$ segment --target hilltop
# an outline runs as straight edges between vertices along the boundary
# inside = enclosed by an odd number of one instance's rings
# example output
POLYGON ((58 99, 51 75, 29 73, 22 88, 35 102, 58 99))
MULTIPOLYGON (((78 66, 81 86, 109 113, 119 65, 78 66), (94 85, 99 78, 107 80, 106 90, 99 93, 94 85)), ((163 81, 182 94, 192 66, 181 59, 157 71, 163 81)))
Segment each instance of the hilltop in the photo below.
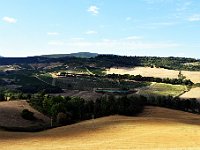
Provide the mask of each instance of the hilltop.
POLYGON ((83 52, 79 52, 77 53, 63 54, 57 54, 45 55, 41 55, 41 57, 51 58, 55 58, 70 57, 74 57, 85 58, 89 58, 98 56, 98 53, 83 52))

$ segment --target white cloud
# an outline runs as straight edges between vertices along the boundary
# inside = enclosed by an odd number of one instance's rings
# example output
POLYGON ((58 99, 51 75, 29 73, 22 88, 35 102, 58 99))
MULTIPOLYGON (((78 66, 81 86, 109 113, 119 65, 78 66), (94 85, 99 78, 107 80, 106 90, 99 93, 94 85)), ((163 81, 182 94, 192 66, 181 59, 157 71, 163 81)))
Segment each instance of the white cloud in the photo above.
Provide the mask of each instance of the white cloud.
POLYGON ((125 40, 141 40, 143 38, 140 36, 128 36, 130 37, 126 37, 125 40))
POLYGON ((191 1, 187 1, 183 3, 178 3, 179 6, 177 7, 176 11, 181 12, 186 10, 190 8, 188 7, 193 3, 191 1))
POLYGON ((47 35, 53 35, 51 36, 58 35, 60 34, 57 32, 48 32, 47 35))
POLYGON ((81 41, 85 39, 81 37, 74 37, 72 38, 71 39, 71 40, 76 41, 81 41))
MULTIPOLYGON (((184 47, 185 49, 185 45, 171 41, 148 41, 147 39, 143 40, 125 40, 125 37, 121 37, 123 38, 115 39, 103 38, 97 41, 93 39, 93 40, 86 39, 82 40, 74 40, 70 38, 68 39, 53 40, 49 42, 49 45, 45 48, 49 50, 45 53, 55 53, 55 50, 60 52, 61 53, 79 52, 84 51, 93 52, 101 54, 110 54, 129 55, 133 55, 144 56, 142 55, 151 56, 176 56, 176 55, 180 50, 180 53, 184 47)), ((188 47, 189 50, 192 47, 188 47)))
POLYGON ((7 17, 6 16, 2 18, 3 21, 7 23, 16 23, 17 21, 15 18, 7 17))
POLYGON ((98 7, 93 5, 94 6, 90 6, 87 11, 91 13, 93 15, 98 15, 99 13, 99 8, 98 7))
POLYGON ((114 40, 104 38, 103 40, 102 38, 102 42, 113 42, 114 40))
POLYGON ((126 21, 129 21, 133 19, 130 17, 126 17, 126 21))
POLYGON ((137 28, 148 29, 155 29, 167 27, 173 26, 178 24, 180 22, 155 22, 153 23, 149 23, 138 26, 137 27, 137 28))
MULTIPOLYGON (((140 52, 140 50, 148 52, 150 52, 153 50, 174 49, 173 48, 175 49, 181 46, 180 44, 171 42, 151 42, 137 41, 118 39, 120 40, 101 39, 103 40, 97 41, 78 40, 71 41, 73 40, 65 41, 62 46, 63 49, 72 50, 86 51, 85 50, 91 51, 95 51, 101 53, 110 53, 108 52, 122 53, 131 54, 133 50, 134 51, 140 52)), ((58 44, 59 47, 60 45, 60 43, 53 43, 53 45, 58 44)))
POLYGON ((190 22, 195 21, 200 21, 200 14, 195 14, 191 16, 188 18, 188 21, 192 21, 190 22))
POLYGON ((99 32, 92 30, 88 30, 90 31, 85 32, 85 34, 89 35, 96 34, 99 32))
POLYGON ((62 41, 51 41, 47 43, 49 44, 47 45, 56 46, 63 46, 65 43, 62 41))

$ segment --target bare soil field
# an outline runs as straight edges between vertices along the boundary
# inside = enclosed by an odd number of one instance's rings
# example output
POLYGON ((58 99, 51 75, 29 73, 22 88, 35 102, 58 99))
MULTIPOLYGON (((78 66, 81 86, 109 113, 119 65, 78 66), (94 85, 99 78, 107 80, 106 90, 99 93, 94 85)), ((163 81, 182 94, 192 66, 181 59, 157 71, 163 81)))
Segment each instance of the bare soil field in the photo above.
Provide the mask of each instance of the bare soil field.
POLYGON ((179 97, 183 98, 195 98, 200 100, 200 87, 195 87, 197 88, 192 88, 192 89, 179 97))
POLYGON ((17 101, 12 101, 0 102, 0 127, 17 128, 27 128, 36 127, 41 128, 39 127, 50 123, 50 119, 39 112, 31 107, 25 100, 19 100, 17 101), (37 121, 32 121, 26 120, 21 117, 21 113, 23 109, 27 109, 34 113, 34 115, 37 119, 37 121))
POLYGON ((10 149, 19 150, 80 150, 119 150, 124 149, 128 150, 133 149, 172 149, 176 150, 191 149, 200 149, 200 116, 195 114, 162 108, 156 107, 146 107, 144 112, 137 117, 112 116, 91 120, 86 121, 72 125, 36 133, 24 133, 0 131, 0 144, 1 150, 12 150, 10 149))
MULTIPOLYGON (((112 73, 119 74, 124 74, 139 75, 139 74, 146 77, 152 77, 169 78, 177 78, 179 73, 179 71, 175 70, 171 70, 160 68, 141 67, 137 67, 135 68, 112 68, 108 70, 107 69, 107 74, 114 74, 112 73)), ((200 83, 200 72, 196 71, 182 71, 182 74, 187 77, 186 78, 191 80, 192 82, 196 83, 200 83)))

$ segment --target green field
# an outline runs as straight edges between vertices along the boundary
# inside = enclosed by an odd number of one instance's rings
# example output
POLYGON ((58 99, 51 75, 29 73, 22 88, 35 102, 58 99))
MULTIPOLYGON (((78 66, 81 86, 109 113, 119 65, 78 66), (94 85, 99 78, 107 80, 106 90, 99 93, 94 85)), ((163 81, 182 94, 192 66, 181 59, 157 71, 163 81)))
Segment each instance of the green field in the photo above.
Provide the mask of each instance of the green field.
POLYGON ((47 73, 43 74, 38 75, 38 78, 50 84, 52 84, 53 79, 51 74, 47 73))
POLYGON ((144 95, 154 95, 169 96, 169 95, 172 96, 178 96, 185 92, 187 89, 187 87, 183 85, 174 85, 170 84, 158 83, 152 83, 148 88, 142 89, 139 91, 139 94, 144 95))

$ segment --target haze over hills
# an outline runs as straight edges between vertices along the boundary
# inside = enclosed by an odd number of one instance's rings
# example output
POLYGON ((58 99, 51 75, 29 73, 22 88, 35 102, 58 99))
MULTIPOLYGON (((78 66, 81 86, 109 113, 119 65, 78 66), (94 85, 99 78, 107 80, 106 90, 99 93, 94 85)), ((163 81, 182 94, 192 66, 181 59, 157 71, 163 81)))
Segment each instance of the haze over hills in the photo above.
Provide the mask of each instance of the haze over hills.
POLYGON ((200 60, 192 58, 176 57, 160 57, 138 56, 125 56, 106 54, 101 54, 85 52, 78 52, 80 53, 62 54, 42 55, 43 56, 22 57, 1 57, 0 60, 0 65, 24 64, 46 63, 53 63, 58 62, 68 64, 75 64, 79 66, 82 65, 100 67, 112 67, 116 66, 123 67, 146 66, 153 67, 153 66, 158 67, 169 69, 184 70, 196 70, 196 71, 200 70, 200 60))
POLYGON ((31 58, 43 58, 54 59, 68 57, 86 58, 93 58, 98 56, 99 55, 111 56, 128 57, 137 57, 144 58, 142 57, 157 58, 184 58, 188 59, 199 60, 198 58, 189 57, 175 56, 150 56, 146 55, 142 56, 138 55, 119 55, 112 53, 114 54, 105 54, 107 53, 102 54, 90 52, 77 52, 77 53, 55 54, 38 55, 29 56, 23 57, 15 56, 17 57, 7 57, 6 55, 6 57, 2 55, 0 55, 0 58, 6 58, 13 59, 18 58, 22 59, 31 58))
POLYGON ((89 58, 98 56, 98 53, 83 52, 77 52, 77 53, 63 54, 55 54, 45 55, 41 55, 41 57, 51 58, 55 58, 68 57, 76 57, 85 58, 89 58))

